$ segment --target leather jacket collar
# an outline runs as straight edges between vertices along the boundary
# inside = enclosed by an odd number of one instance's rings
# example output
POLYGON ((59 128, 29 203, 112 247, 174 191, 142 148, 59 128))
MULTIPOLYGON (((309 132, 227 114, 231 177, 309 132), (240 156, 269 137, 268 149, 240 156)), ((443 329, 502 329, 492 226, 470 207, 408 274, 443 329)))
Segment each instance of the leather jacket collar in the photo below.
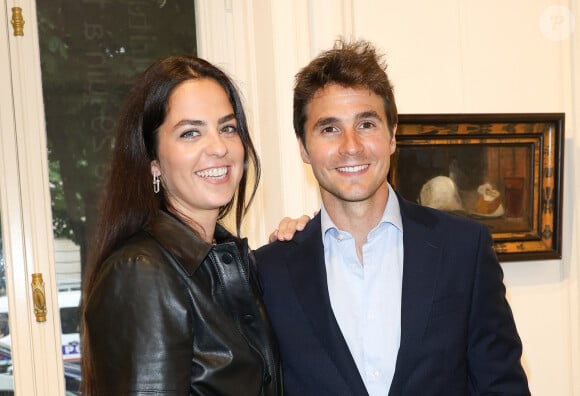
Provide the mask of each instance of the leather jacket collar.
MULTIPOLYGON (((214 246, 201 238, 188 226, 169 213, 164 211, 159 211, 159 214, 145 227, 145 231, 160 243, 165 249, 171 253, 187 272, 191 277, 204 260, 214 246)), ((215 230, 215 238, 219 243, 236 242, 240 243, 235 237, 218 223, 215 230)), ((241 245, 246 245, 246 240, 244 239, 241 245)))

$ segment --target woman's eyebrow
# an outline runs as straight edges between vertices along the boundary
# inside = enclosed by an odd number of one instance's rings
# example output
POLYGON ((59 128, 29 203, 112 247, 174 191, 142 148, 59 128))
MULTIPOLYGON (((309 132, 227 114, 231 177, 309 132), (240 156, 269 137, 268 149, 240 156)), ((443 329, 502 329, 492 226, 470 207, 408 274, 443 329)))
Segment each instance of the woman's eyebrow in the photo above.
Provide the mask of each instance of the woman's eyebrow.
POLYGON ((183 125, 200 126, 205 126, 206 124, 206 122, 201 120, 183 119, 176 123, 174 127, 185 126, 183 125))
POLYGON ((218 124, 223 124, 221 123, 227 122, 233 119, 235 119, 235 115, 232 113, 218 119, 218 124))

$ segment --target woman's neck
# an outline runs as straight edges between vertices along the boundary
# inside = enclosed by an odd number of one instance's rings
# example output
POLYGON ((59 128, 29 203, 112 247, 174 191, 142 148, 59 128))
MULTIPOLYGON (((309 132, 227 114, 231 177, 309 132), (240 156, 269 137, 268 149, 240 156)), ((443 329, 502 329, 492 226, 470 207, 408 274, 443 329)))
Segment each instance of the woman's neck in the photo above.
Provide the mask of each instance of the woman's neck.
POLYGON ((201 211, 195 215, 183 213, 173 208, 169 209, 169 211, 186 224, 205 241, 209 243, 214 243, 214 234, 217 222, 217 211, 201 211))

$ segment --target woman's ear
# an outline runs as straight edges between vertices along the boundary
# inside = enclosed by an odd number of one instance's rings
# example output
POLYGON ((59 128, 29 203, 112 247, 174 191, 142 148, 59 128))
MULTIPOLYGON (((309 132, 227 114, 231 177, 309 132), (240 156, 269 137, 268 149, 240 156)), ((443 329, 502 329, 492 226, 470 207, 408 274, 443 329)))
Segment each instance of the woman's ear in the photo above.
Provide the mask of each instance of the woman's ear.
POLYGON ((150 164, 153 183, 153 190, 156 195, 160 192, 160 177, 161 173, 158 162, 157 160, 153 160, 150 164))
POLYGON ((157 176, 161 175, 161 173, 159 165, 158 160, 152 160, 150 164, 152 177, 153 176, 157 176))

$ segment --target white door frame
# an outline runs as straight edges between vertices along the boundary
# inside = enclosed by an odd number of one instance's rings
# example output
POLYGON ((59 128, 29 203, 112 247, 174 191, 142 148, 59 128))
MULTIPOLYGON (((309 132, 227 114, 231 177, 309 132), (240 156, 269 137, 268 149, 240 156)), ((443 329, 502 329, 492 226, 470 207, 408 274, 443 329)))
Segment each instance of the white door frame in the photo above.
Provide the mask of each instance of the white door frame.
POLYGON ((55 282, 50 197, 48 175, 46 142, 35 2, 31 0, 6 0, 0 12, 0 26, 6 34, 0 35, 0 57, 3 61, 0 66, 0 76, 3 94, 0 100, 0 179, 0 194, 6 270, 15 390, 18 395, 51 395, 64 393, 64 377, 62 364, 58 306, 55 282), (31 282, 33 273, 41 273, 44 279, 47 313, 45 322, 37 322, 34 313, 31 282), (16 36, 11 25, 12 7, 21 7, 24 21, 24 36, 16 36))

